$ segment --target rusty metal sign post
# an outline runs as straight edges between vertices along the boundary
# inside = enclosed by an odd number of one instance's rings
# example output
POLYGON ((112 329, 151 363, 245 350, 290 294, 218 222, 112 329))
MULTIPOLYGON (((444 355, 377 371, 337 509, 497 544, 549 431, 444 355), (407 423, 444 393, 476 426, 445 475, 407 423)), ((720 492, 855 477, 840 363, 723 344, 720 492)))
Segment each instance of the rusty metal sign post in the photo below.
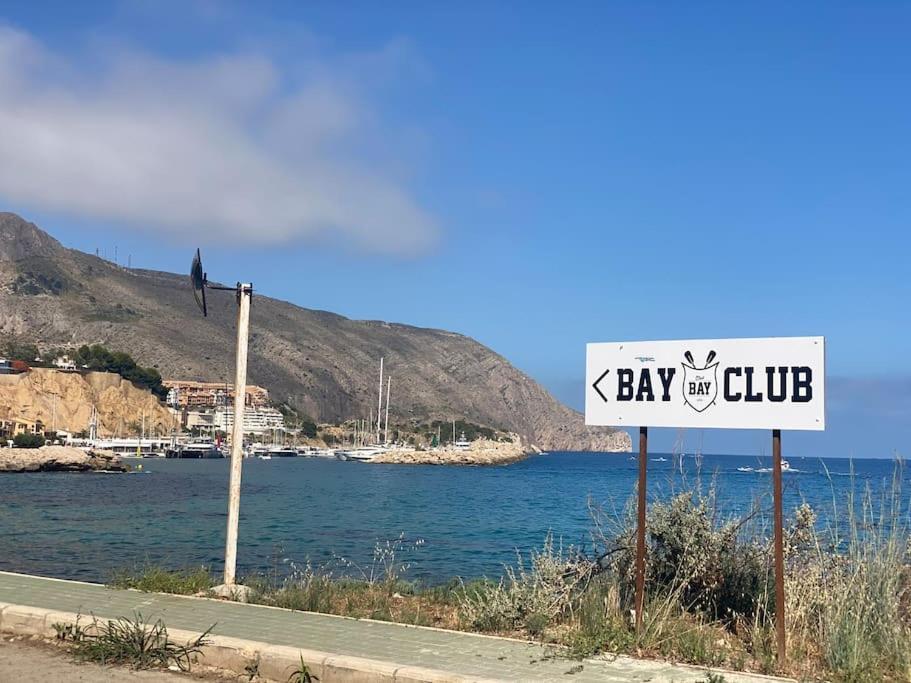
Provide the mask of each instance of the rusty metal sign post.
POLYGON ((784 580, 783 527, 782 478, 781 436, 779 428, 772 431, 773 470, 774 542, 775 582, 775 602, 777 649, 780 663, 784 663, 786 659, 785 604, 784 580))
MULTIPOLYGON (((779 428, 772 431, 773 473, 774 542, 775 586, 775 604, 777 653, 780 662, 784 663, 786 658, 785 603, 784 580, 783 525, 781 434, 779 428)), ((647 451, 648 427, 640 426, 639 431, 638 490, 635 578, 635 625, 638 634, 641 630, 644 607, 646 513, 647 503, 646 491, 647 485, 647 451)))
POLYGON ((645 556, 646 511, 647 445, 648 427, 641 426, 639 430, 639 463, 638 486, 637 532, 636 551, 636 562, 635 566, 636 576, 635 618, 637 634, 641 629, 644 606, 645 556))
POLYGON ((638 500, 635 569, 635 627, 641 633, 645 604, 648 427, 741 428, 772 429, 776 638, 779 664, 786 662, 781 429, 825 430, 825 341, 823 337, 797 337, 791 338, 692 340, 588 344, 587 353, 586 425, 639 426, 638 500))

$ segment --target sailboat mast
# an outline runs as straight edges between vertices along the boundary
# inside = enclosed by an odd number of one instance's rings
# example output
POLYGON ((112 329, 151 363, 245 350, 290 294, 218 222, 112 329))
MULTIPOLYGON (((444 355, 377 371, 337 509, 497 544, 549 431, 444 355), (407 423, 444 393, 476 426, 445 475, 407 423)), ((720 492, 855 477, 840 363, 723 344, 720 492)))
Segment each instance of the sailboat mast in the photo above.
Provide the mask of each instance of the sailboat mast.
POLYGON ((381 420, 382 412, 383 379, 384 358, 381 356, 380 366, 379 381, 378 404, 376 427, 376 443, 379 443, 380 439, 381 420))
POLYGON ((386 400, 385 413, 385 423, 383 443, 385 444, 388 443, 388 434, 389 412, 389 401, 391 385, 391 376, 389 376, 387 380, 386 400))

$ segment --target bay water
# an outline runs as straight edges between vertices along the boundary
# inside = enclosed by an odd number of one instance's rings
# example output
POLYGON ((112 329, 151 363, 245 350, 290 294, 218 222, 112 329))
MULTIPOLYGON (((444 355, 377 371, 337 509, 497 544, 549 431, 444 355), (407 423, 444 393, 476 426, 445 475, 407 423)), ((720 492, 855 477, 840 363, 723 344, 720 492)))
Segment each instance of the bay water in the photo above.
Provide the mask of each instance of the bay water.
MULTIPOLYGON (((244 461, 238 557, 239 572, 286 572, 305 563, 356 576, 371 573, 377 544, 396 547, 396 561, 410 565, 406 577, 433 585, 455 577, 500 577, 504 563, 514 563, 517 553, 540 547, 549 532, 559 542, 594 552, 590 503, 598 505, 610 516, 622 516, 636 489, 637 459, 627 454, 550 453, 502 467, 452 467, 380 465, 300 458, 244 461)), ((114 570, 148 562, 178 568, 205 564, 219 574, 223 557, 229 460, 129 460, 144 470, 128 474, 80 473, 36 473, 0 475, 0 570, 105 582, 114 570)), ((722 516, 743 514, 756 504, 770 520, 772 483, 769 458, 724 455, 682 456, 654 453, 649 455, 649 500, 656 501, 695 486, 714 489, 722 516)), ((844 515, 849 493, 869 489, 877 496, 890 485, 897 470, 906 500, 911 489, 911 473, 895 461, 792 458, 784 479, 785 514, 806 501, 819 512, 822 526, 844 515)))

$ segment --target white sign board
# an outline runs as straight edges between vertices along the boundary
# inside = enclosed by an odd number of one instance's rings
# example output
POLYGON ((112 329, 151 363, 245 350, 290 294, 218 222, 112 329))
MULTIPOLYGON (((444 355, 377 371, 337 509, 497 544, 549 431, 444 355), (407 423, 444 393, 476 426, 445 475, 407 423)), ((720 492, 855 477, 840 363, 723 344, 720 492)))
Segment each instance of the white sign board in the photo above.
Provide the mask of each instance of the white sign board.
POLYGON ((597 343, 587 344, 585 424, 615 426, 825 430, 825 337, 773 338, 597 343))

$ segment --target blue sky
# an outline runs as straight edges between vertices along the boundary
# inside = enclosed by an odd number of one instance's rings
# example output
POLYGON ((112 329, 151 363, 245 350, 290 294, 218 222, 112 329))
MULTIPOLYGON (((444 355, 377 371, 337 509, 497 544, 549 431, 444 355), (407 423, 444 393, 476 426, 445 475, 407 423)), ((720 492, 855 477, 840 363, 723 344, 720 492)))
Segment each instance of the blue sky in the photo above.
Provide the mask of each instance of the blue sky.
MULTIPOLYGON (((467 333, 505 356, 576 408, 582 404, 586 341, 823 334, 827 337, 830 406, 827 433, 786 434, 786 453, 882 458, 911 452, 911 363, 908 359, 911 144, 911 6, 907 3, 542 3, 273 3, 261 6, 209 2, 7 3, 0 4, 0 206, 35 220, 68 245, 146 267, 184 272, 191 246, 202 245, 212 277, 251 280, 264 294, 358 318, 391 320, 467 333)), ((714 431, 686 434, 688 446, 718 452, 768 452, 767 433, 714 431)), ((669 449, 677 434, 660 429, 652 443, 669 449)))

